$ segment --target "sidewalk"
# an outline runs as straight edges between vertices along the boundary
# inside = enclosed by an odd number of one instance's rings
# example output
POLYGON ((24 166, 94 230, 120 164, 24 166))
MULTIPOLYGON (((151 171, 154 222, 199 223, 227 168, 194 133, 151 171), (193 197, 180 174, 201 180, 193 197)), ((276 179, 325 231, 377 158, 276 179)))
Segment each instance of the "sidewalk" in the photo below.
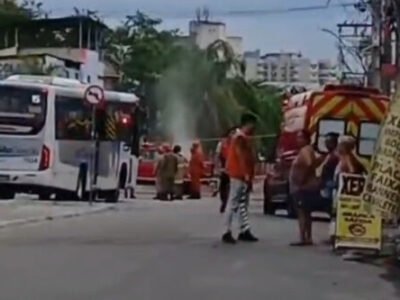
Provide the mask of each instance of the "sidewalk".
POLYGON ((115 208, 115 205, 103 203, 94 203, 91 207, 88 203, 72 202, 62 202, 42 201, 27 199, 14 199, 16 200, 4 201, 0 201, 0 229, 2 228, 40 222, 48 220, 77 217, 78 216, 97 213, 115 208))

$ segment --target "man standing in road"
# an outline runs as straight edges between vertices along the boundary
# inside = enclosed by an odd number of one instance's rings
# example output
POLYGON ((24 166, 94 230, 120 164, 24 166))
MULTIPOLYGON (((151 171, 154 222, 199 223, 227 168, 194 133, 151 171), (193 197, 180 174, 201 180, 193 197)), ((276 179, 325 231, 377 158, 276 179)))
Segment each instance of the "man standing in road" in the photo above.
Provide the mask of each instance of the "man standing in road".
POLYGON ((169 145, 165 145, 164 148, 165 152, 161 160, 157 169, 160 179, 161 191, 160 200, 164 201, 173 200, 174 196, 174 181, 178 166, 178 160, 176 156, 172 151, 169 145))
POLYGON ((176 155, 177 161, 177 171, 175 175, 174 190, 174 199, 181 200, 183 199, 183 189, 184 181, 187 169, 187 162, 186 158, 182 155, 181 150, 181 146, 177 145, 175 145, 173 149, 174 154, 176 155))
POLYGON ((237 242, 232 235, 232 228, 233 217, 238 214, 239 216, 240 233, 238 237, 239 241, 252 242, 256 242, 259 240, 251 233, 248 215, 249 198, 252 187, 252 182, 254 175, 255 160, 254 153, 250 137, 254 132, 256 124, 256 117, 250 113, 242 115, 240 127, 233 135, 229 148, 226 164, 226 169, 230 179, 230 187, 228 204, 229 208, 226 221, 226 231, 222 238, 223 243, 233 244, 237 242))
POLYGON ((228 199, 229 195, 229 176, 226 171, 225 167, 230 144, 233 134, 235 133, 236 127, 228 130, 228 131, 222 139, 217 145, 215 161, 215 165, 219 167, 219 194, 221 203, 220 208, 220 214, 225 212, 228 199))

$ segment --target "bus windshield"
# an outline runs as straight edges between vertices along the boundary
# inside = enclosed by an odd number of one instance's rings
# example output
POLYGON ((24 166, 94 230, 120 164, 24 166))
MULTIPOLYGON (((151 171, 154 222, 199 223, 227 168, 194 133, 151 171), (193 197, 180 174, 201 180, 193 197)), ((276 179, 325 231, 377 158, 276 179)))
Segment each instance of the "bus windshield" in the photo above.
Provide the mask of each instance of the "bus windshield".
POLYGON ((0 85, 0 134, 36 134, 44 127, 46 112, 46 92, 38 89, 26 88, 0 85))

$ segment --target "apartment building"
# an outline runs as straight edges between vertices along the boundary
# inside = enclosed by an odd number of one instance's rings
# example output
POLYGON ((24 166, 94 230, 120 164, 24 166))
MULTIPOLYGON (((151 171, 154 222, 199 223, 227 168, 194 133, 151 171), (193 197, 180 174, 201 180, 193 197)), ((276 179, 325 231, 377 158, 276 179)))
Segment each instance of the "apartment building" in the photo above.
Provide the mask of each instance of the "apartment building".
POLYGON ((238 57, 243 58, 243 38, 239 36, 232 36, 228 35, 227 28, 226 24, 222 22, 212 21, 206 19, 202 19, 198 18, 197 20, 193 20, 189 22, 189 36, 182 37, 181 41, 186 42, 184 43, 190 42, 195 44, 201 49, 205 49, 209 46, 216 41, 220 40, 225 41, 230 45, 233 51, 238 57))
POLYGON ((314 61, 309 58, 303 57, 301 53, 289 52, 284 52, 268 53, 261 55, 259 50, 255 51, 244 53, 244 58, 246 66, 246 72, 245 76, 247 80, 252 80, 263 81, 276 84, 281 83, 285 85, 292 83, 310 85, 322 85, 338 81, 337 80, 337 66, 327 59, 314 61))
POLYGON ((110 87, 110 78, 114 79, 116 74, 110 72, 104 60, 104 34, 108 29, 104 24, 85 16, 76 16, 72 17, 49 19, 41 19, 22 22, 16 22, 0 28, 0 80, 12 74, 24 72, 33 66, 35 70, 52 70, 52 74, 63 77, 76 79, 87 83, 110 87))

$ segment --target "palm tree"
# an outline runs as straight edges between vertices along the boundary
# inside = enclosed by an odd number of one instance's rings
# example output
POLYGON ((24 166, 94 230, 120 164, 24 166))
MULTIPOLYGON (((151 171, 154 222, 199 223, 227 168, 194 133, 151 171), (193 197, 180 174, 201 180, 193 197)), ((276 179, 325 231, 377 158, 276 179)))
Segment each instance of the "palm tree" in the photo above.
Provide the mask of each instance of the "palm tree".
POLYGON ((214 63, 215 70, 219 80, 223 80, 229 77, 234 77, 243 76, 244 72, 244 66, 243 62, 239 60, 233 49, 229 43, 223 40, 218 39, 207 47, 206 52, 207 58, 214 63))

